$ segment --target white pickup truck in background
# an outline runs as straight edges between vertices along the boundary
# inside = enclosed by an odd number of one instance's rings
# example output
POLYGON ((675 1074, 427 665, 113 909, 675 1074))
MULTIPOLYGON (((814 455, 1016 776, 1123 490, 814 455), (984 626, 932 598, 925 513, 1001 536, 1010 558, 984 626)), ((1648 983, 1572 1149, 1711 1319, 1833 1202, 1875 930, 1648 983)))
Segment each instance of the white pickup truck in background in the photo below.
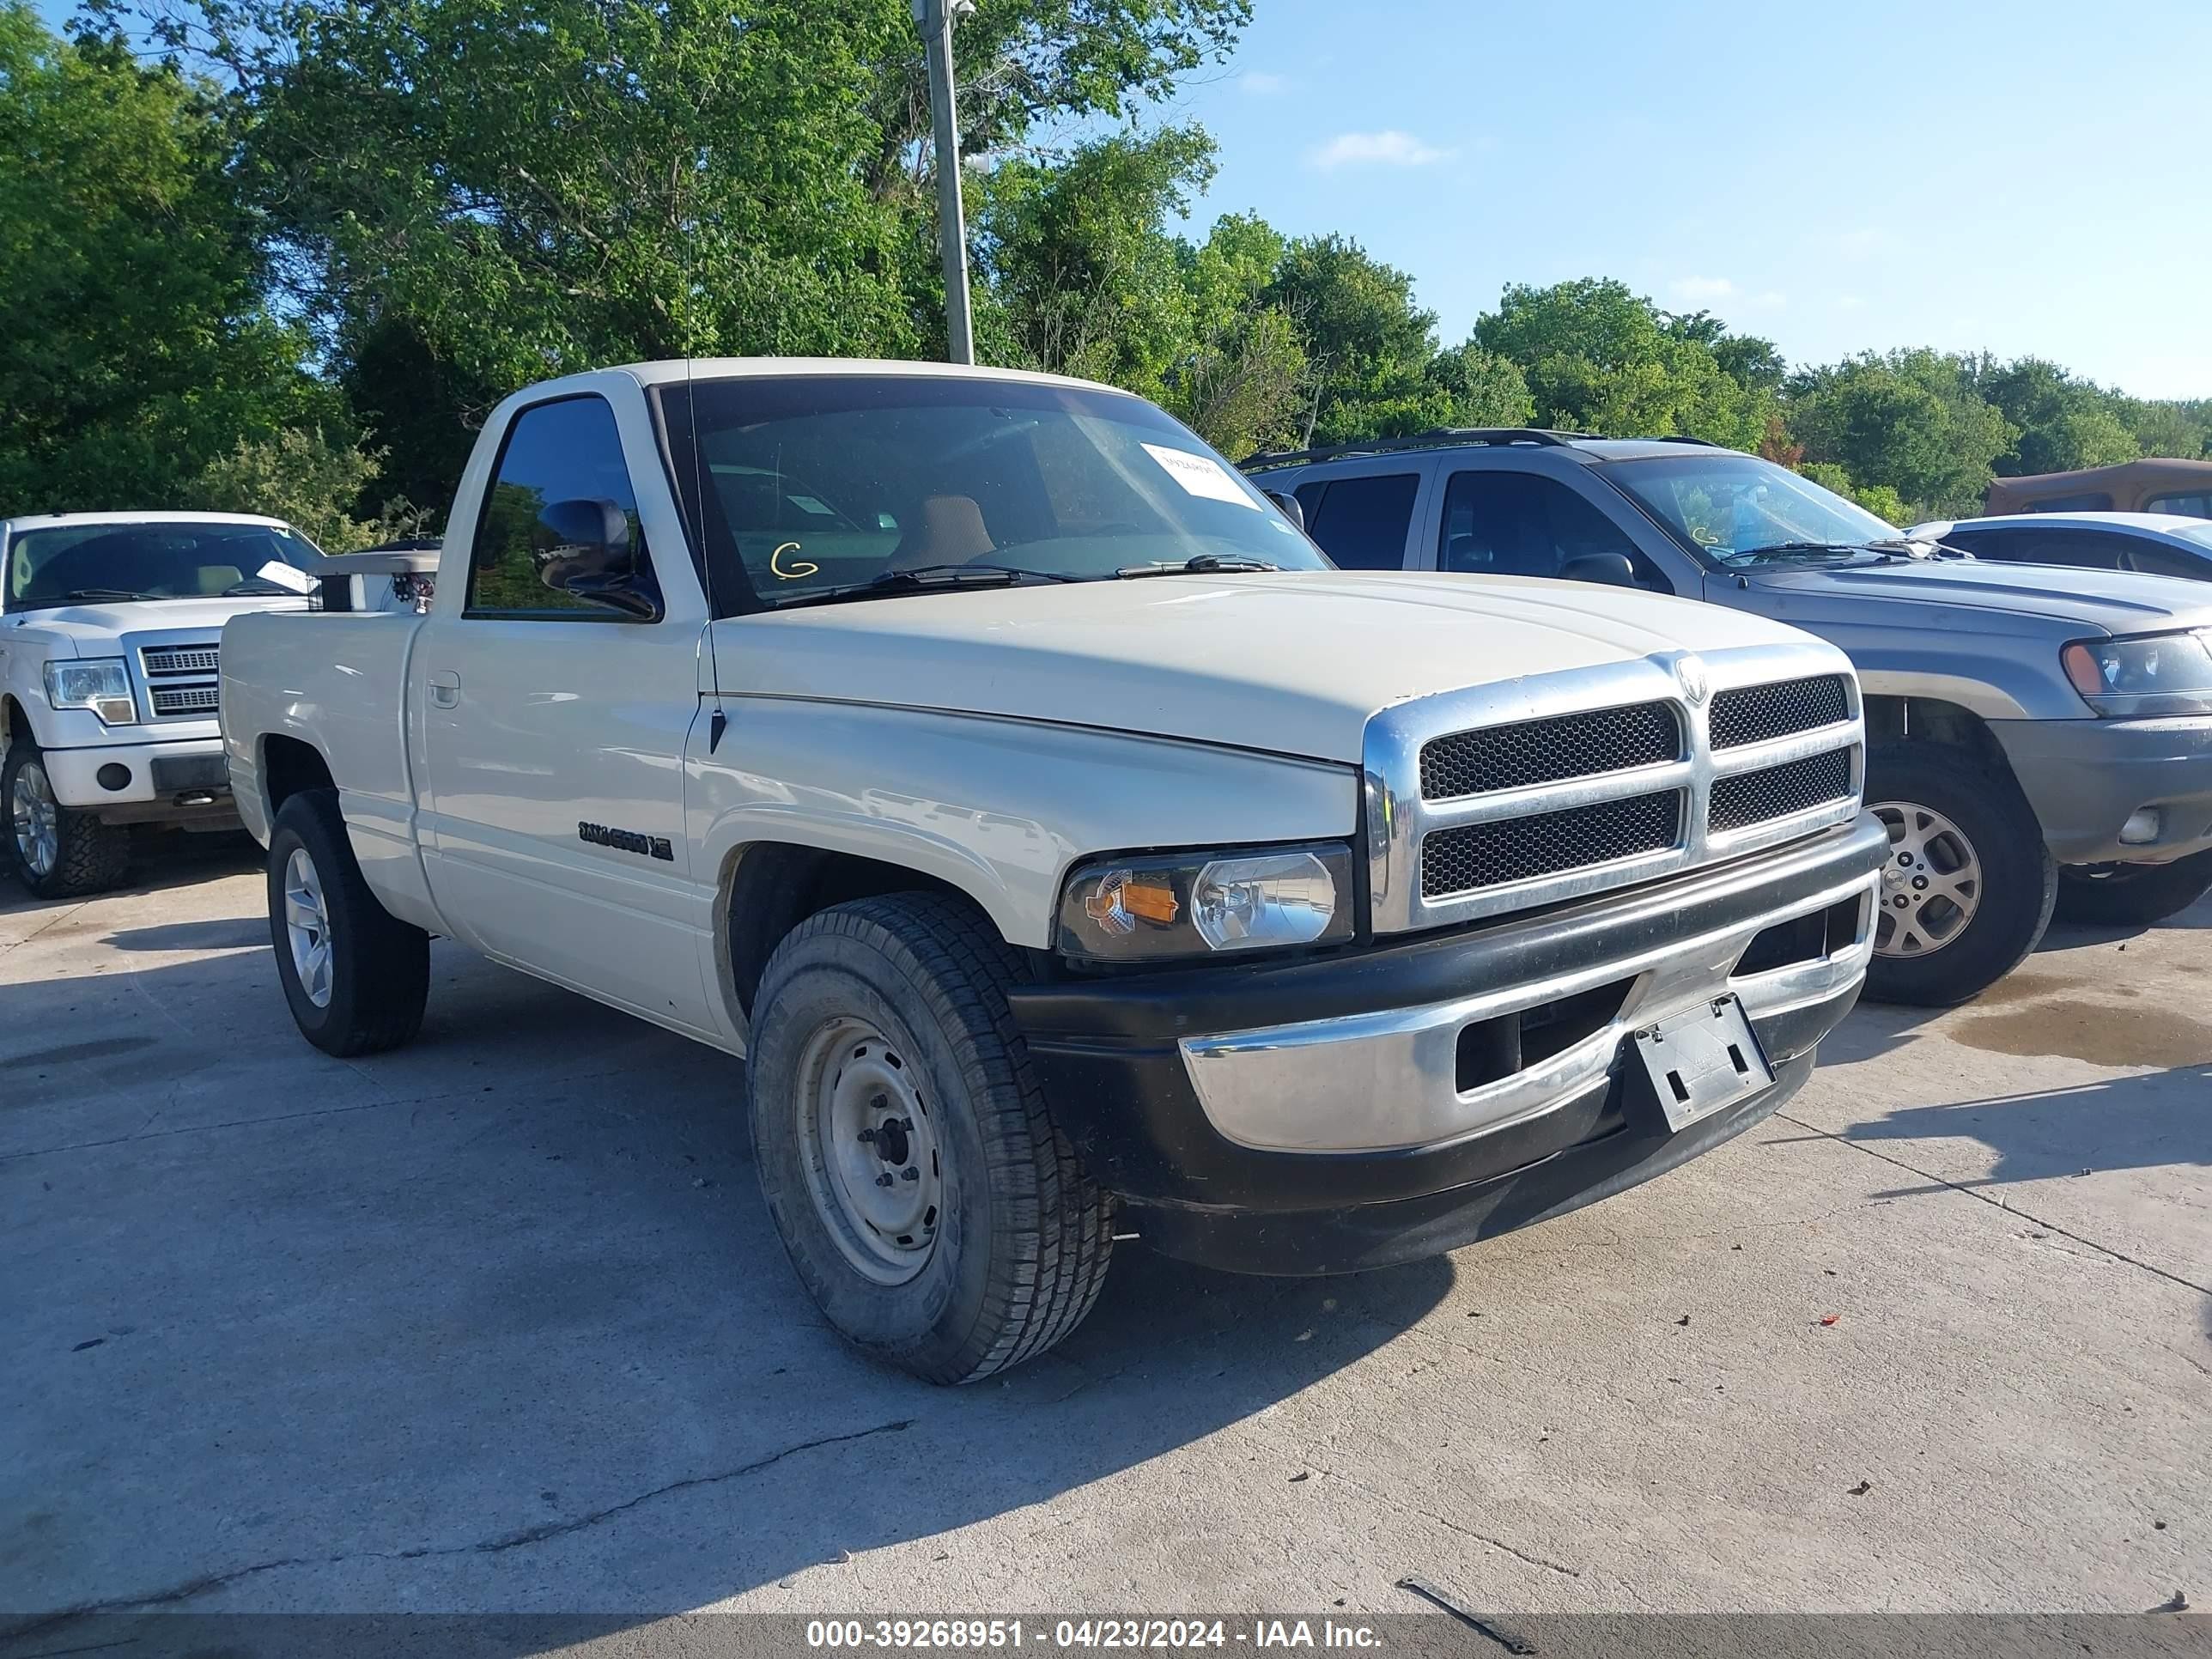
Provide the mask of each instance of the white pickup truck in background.
POLYGON ((311 583, 302 571, 320 555, 299 532, 277 520, 221 513, 59 514, 0 521, 0 736, 6 748, 0 795, 9 811, 8 861, 19 881, 39 896, 80 896, 112 887, 125 876, 132 824, 236 830, 216 714, 220 628, 240 611, 301 607, 311 583))
POLYGON ((222 641, 222 726, 240 816, 269 849, 269 904, 281 982, 301 1030, 334 1054, 404 1042, 423 1020, 433 933, 743 1057, 757 1172, 793 1267, 837 1329, 926 1378, 966 1382, 1042 1352, 1083 1318, 1119 1238, 1242 1272, 1328 1273, 1426 1255, 1556 1214, 1660 1174, 1759 1121, 1799 1086, 1864 978, 1884 833, 1859 811, 1864 741, 1856 683, 1841 652, 1776 622, 1625 588, 1336 569, 1261 495, 1170 417, 1127 393, 1048 377, 929 365, 743 360, 630 367, 530 387, 494 411, 464 475, 426 614, 407 605, 234 618, 222 641))

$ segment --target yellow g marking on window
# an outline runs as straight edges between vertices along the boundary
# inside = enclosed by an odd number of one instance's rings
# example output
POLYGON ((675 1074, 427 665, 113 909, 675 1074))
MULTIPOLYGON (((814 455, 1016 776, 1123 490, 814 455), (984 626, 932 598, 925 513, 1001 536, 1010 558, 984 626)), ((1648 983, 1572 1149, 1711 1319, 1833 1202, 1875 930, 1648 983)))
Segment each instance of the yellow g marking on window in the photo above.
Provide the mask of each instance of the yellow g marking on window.
POLYGON ((785 554, 799 554, 802 544, 793 541, 781 544, 771 553, 770 568, 772 574, 783 580, 796 580, 817 574, 819 568, 817 564, 800 559, 793 568, 786 568, 782 562, 785 554))

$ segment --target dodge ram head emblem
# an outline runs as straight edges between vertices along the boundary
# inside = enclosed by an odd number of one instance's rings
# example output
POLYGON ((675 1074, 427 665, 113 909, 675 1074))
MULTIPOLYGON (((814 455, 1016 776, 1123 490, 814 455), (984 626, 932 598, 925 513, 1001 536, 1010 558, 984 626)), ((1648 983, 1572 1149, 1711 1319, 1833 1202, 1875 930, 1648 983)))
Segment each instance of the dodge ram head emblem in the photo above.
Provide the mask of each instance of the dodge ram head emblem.
POLYGON ((1698 656, 1685 653, 1676 659, 1674 665, 1674 674, 1686 698, 1692 707, 1702 705, 1710 691, 1709 675, 1705 665, 1698 656))

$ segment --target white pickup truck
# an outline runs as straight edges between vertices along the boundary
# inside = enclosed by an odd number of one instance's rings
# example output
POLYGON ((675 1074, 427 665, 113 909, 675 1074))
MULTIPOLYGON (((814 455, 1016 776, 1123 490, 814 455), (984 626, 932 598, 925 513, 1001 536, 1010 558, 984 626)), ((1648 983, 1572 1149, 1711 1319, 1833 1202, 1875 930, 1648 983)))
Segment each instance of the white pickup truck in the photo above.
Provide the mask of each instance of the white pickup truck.
POLYGON ((291 526, 274 519, 209 512, 46 514, 0 521, 0 732, 6 754, 0 789, 9 815, 7 859, 20 882, 39 896, 80 896, 116 885, 127 871, 132 824, 175 825, 198 830, 236 830, 216 716, 218 640, 223 622, 241 611, 301 607, 317 549, 291 526))
POLYGON ((1140 398, 1064 379, 927 365, 757 360, 632 366, 530 387, 494 411, 464 476, 428 607, 239 617, 224 631, 222 719, 241 816, 269 848, 269 906, 283 989, 306 1036, 338 1055, 402 1043, 422 1021, 432 934, 744 1057, 759 1180, 797 1273, 836 1327, 864 1348, 934 1381, 969 1381, 1043 1351, 1083 1318, 1120 1237, 1236 1271, 1328 1273, 1422 1256, 1562 1212, 1670 1169, 1759 1120, 1798 1087, 1863 981, 1884 832, 1859 810, 1864 744, 1856 682, 1840 651, 1771 620, 1628 590, 1501 579, 1342 573, 1199 439, 1140 398))

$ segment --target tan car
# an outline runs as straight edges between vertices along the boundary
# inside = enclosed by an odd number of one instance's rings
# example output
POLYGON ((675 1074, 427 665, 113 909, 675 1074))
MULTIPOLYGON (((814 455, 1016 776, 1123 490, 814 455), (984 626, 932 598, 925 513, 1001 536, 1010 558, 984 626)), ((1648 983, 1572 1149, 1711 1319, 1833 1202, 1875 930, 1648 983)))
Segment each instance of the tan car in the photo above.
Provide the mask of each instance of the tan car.
POLYGON ((1988 491, 1985 511, 1988 515, 2067 512, 2160 513, 2212 520, 2212 459, 2145 459, 2108 466, 1996 479, 1988 491))

